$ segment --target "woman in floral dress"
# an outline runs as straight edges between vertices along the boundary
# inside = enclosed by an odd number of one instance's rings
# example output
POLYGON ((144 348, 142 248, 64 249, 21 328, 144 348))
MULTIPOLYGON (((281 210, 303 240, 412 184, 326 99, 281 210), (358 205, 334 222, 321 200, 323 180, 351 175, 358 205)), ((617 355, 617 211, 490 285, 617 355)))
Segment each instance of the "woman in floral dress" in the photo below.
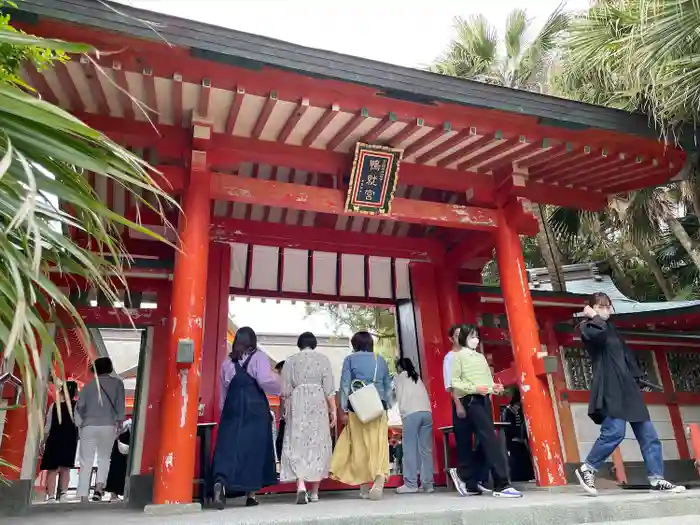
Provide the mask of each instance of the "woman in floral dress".
POLYGON ((280 481, 285 482, 297 481, 297 504, 318 501, 318 492, 319 482, 328 476, 332 451, 331 430, 336 423, 335 385, 331 365, 328 358, 315 350, 317 346, 316 336, 309 332, 305 332, 299 336, 297 345, 301 351, 286 360, 282 372, 282 394, 285 410, 285 428, 281 461, 280 481), (310 489, 307 493, 306 482, 310 484, 310 489))

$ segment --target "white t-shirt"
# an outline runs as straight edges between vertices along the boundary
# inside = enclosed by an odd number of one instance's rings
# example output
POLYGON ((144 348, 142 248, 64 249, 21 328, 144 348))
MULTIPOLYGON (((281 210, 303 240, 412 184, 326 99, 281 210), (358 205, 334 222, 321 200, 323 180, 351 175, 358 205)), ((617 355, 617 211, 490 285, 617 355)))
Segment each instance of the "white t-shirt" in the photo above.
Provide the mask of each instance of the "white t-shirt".
POLYGON ((406 372, 403 372, 396 376, 394 380, 397 402, 402 418, 417 412, 431 412, 431 403, 425 386, 420 378, 415 382, 410 378, 406 372))
POLYGON ((451 390, 451 371, 452 365, 454 358, 454 352, 450 350, 445 356, 443 362, 443 377, 445 389, 447 391, 451 390))

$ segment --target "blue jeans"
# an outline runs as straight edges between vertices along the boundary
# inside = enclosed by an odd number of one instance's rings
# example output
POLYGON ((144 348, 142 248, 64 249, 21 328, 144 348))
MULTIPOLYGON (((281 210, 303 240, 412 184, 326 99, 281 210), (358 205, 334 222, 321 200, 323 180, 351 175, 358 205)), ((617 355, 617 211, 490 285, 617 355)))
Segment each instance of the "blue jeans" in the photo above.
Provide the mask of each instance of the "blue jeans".
MULTIPOLYGON (((651 421, 630 423, 640 447, 649 480, 654 481, 664 478, 664 468, 661 442, 651 421)), ((626 428, 626 420, 607 417, 603 422, 600 434, 589 453, 584 464, 592 470, 597 471, 625 438, 626 428)))
POLYGON ((403 468, 404 486, 411 488, 418 488, 418 474, 420 470, 421 483, 423 487, 431 487, 433 483, 433 426, 431 413, 423 411, 410 414, 403 418, 402 444, 403 448, 403 468))

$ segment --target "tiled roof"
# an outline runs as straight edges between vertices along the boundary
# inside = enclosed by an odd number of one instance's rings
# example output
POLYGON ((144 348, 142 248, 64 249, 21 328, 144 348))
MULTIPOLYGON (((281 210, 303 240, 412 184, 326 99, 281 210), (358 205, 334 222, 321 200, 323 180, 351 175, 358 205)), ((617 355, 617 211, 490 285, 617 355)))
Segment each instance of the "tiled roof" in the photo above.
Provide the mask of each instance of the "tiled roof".
MULTIPOLYGON (((685 308, 695 306, 700 306, 700 300, 690 301, 639 302, 626 296, 618 289, 610 276, 600 273, 600 263, 583 263, 585 264, 566 265, 562 267, 568 293, 584 295, 588 295, 598 292, 606 293, 611 299, 615 307, 616 314, 629 314, 685 308)), ((548 291, 552 290, 551 282, 547 268, 537 268, 527 270, 530 289, 548 291)))

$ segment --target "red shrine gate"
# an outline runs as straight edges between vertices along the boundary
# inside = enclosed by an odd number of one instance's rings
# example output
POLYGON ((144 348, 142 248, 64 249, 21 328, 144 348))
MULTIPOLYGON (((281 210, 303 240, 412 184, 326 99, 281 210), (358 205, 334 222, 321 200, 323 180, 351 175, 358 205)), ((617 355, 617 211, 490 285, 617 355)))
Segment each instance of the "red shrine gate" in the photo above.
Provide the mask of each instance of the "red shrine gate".
MULTIPOLYGON (((170 329, 154 345, 163 365, 152 369, 152 377, 164 383, 161 391, 149 388, 150 417, 161 421, 160 432, 148 433, 155 445, 151 469, 142 469, 141 476, 153 476, 153 502, 160 504, 192 501, 199 397, 205 405, 204 421, 216 418, 216 368, 226 353, 226 317, 229 292, 332 301, 393 303, 410 298, 415 315, 421 371, 433 401, 436 428, 450 423, 450 401, 442 386, 442 359, 449 346, 445 337, 448 327, 459 321, 475 322, 477 313, 461 306, 457 282, 480 282, 480 270, 496 248, 518 382, 522 389, 539 485, 560 485, 566 483, 557 421, 547 385, 540 377, 542 349, 518 235, 536 233, 538 227, 530 202, 601 209, 608 195, 666 181, 678 174, 686 159, 682 151, 659 143, 643 117, 307 48, 118 5, 131 19, 87 0, 26 0, 13 20, 27 33, 93 44, 105 53, 96 58, 106 77, 89 61, 79 59, 41 73, 25 67, 26 78, 45 99, 58 104, 120 143, 138 152, 165 174, 187 218, 170 217, 178 226, 183 253, 131 235, 125 241, 143 268, 152 262, 174 260, 170 298, 170 329), (365 198, 364 208, 376 205, 378 213, 368 216, 346 201, 347 192, 363 191, 378 172, 384 185, 380 200, 365 198), (177 363, 178 341, 194 340, 194 363, 177 363), (153 126, 129 94, 153 109, 153 126), (375 145, 391 157, 375 171, 374 161, 381 157, 375 145), (158 35, 136 20, 158 22, 158 35)), ((90 184, 114 210, 135 219, 137 211, 118 186, 91 173, 90 184)), ((162 229, 158 219, 141 211, 144 224, 162 229)), ((153 274, 133 277, 132 282, 152 282, 153 274)))

